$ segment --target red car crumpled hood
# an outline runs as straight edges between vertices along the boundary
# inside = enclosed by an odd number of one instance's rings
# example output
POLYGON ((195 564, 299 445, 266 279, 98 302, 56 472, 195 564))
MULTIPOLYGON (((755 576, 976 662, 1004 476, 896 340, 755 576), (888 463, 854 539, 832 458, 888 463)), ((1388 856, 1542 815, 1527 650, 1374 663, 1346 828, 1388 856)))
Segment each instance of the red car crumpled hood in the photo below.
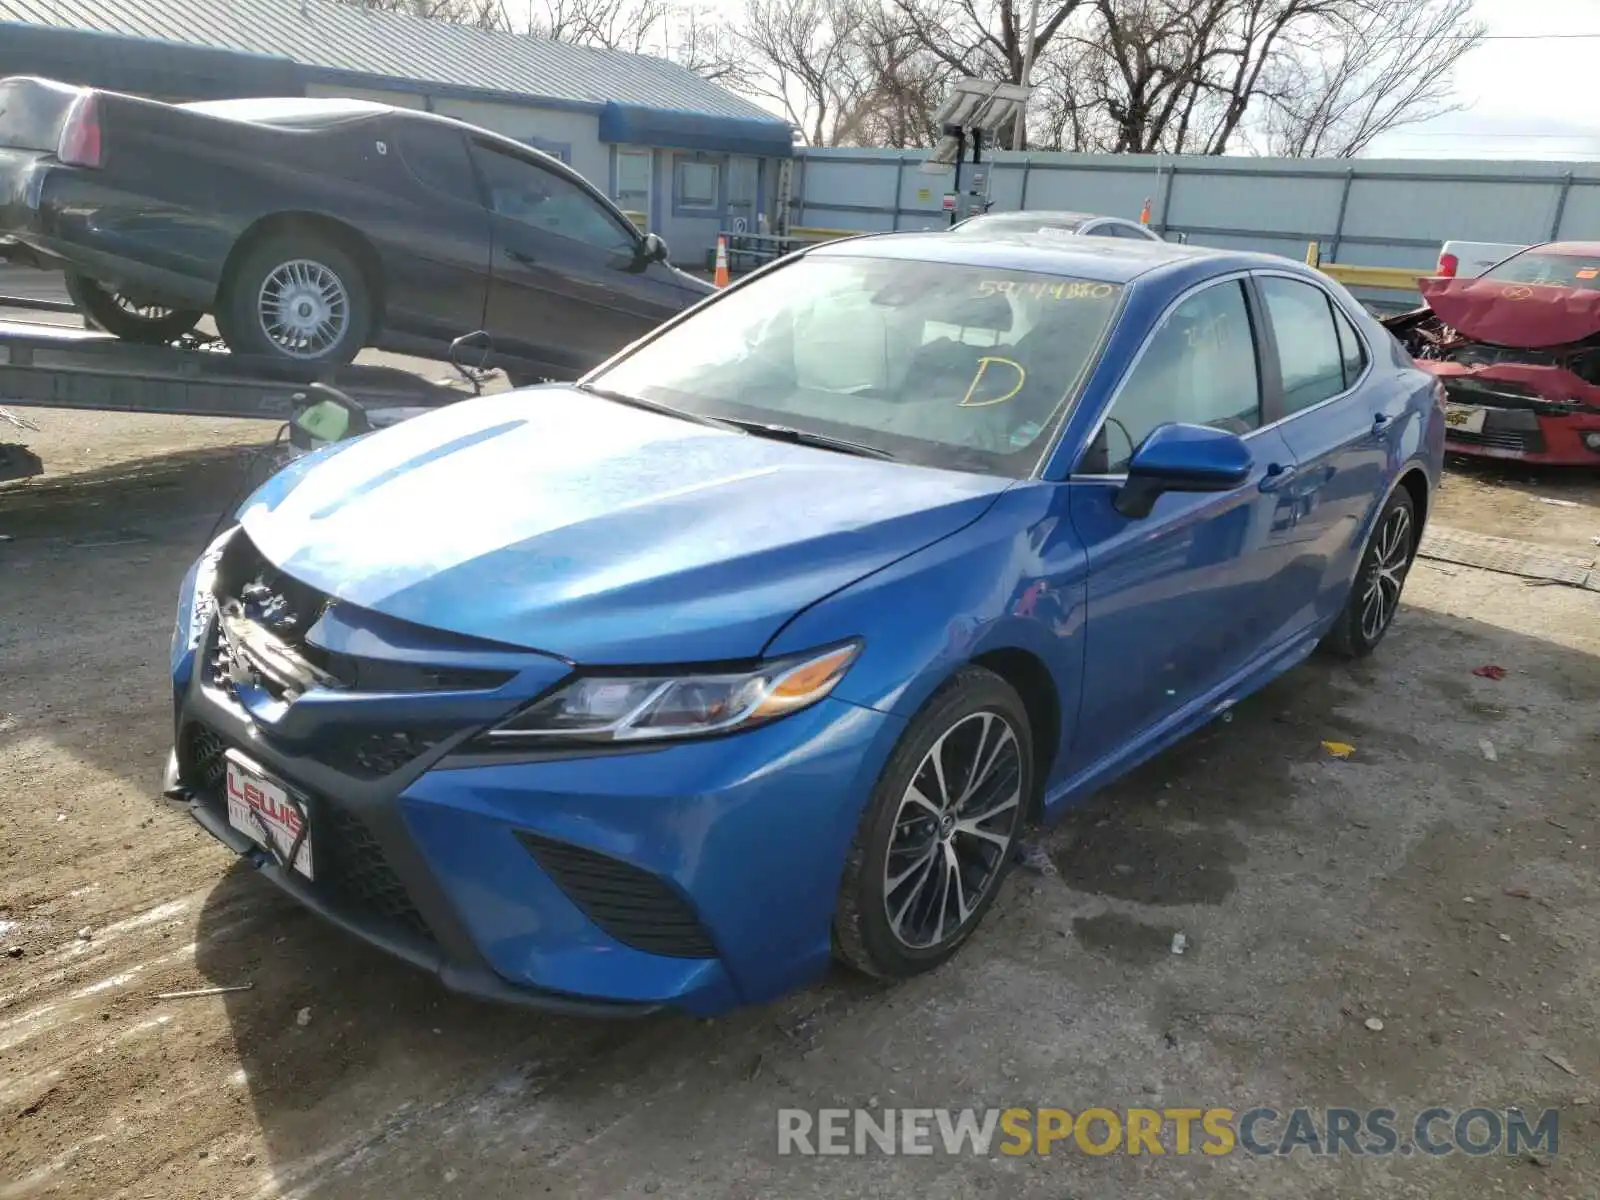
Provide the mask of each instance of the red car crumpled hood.
POLYGON ((1418 282, 1423 299, 1441 321, 1473 340, 1500 346, 1533 349, 1570 344, 1600 332, 1600 291, 1539 285, 1525 285, 1485 279, 1424 278, 1418 282))

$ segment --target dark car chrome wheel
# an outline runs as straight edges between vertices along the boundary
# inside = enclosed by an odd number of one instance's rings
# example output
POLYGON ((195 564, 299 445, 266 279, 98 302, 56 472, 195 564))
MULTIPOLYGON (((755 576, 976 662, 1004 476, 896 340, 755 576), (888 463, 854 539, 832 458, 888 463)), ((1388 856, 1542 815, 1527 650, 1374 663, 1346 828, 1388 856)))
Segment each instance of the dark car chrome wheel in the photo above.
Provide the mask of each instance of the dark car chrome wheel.
POLYGON ((1414 558, 1418 540, 1419 524, 1410 492, 1401 485, 1387 501, 1374 526, 1363 553, 1346 604, 1325 638, 1324 647, 1341 656, 1354 659, 1371 653, 1382 640, 1397 613, 1407 573, 1414 558))
POLYGON ((73 272, 65 274, 66 289, 71 300, 92 327, 103 330, 123 340, 142 344, 161 345, 172 342, 195 328, 203 315, 199 310, 176 309, 150 304, 110 290, 98 282, 73 272))
POLYGON ((230 269, 219 304, 218 325, 232 350, 311 364, 340 365, 351 361, 364 345, 373 326, 373 303, 367 280, 355 255, 322 233, 289 231, 264 238, 241 255, 239 262, 230 269))
POLYGON ((1013 849, 1029 804, 1034 774, 1031 730, 1022 700, 1007 682, 984 668, 968 667, 951 679, 910 723, 879 779, 848 857, 835 914, 834 937, 837 956, 864 972, 881 977, 904 977, 932 968, 954 953, 980 922, 1010 867, 1013 849))
POLYGON ((350 316, 350 301, 347 287, 342 279, 325 264, 308 259, 296 259, 277 265, 262 282, 257 297, 257 318, 261 331, 286 356, 299 359, 315 360, 323 357, 347 335, 350 316))

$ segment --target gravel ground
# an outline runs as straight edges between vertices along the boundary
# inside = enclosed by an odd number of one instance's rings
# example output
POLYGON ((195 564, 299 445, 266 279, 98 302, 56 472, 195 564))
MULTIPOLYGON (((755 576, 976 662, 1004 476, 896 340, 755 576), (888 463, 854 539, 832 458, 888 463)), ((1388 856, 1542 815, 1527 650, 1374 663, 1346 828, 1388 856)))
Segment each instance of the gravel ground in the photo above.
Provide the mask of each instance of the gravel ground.
MULTIPOLYGON (((670 1016, 619 1025, 557 1019, 463 1002, 306 915, 154 796, 171 729, 164 661, 176 583, 267 429, 249 423, 38 412, 33 444, 50 473, 0 491, 0 705, 0 946, 21 952, 0 960, 0 1196, 608 1197, 653 1194, 711 1200, 764 1196, 1272 1197, 1600 1196, 1597 1130, 1600 862, 1600 595, 1446 564, 1419 564, 1391 638, 1374 660, 1353 667, 1315 659, 1084 806, 1042 839, 1053 873, 1017 871, 985 927, 953 964, 907 985, 883 990, 841 975, 776 1004, 706 1023, 670 1016), (1422 1158, 1133 1156, 779 1158, 776 1110, 854 1105, 1131 1107, 1388 1106, 1408 1115, 1430 1105, 1561 1110, 1556 1155, 1422 1158), (248 982, 251 991, 162 1002, 160 992, 248 982), (1498 682, 1472 673, 1491 662, 1508 671, 1498 682), (1324 740, 1353 745, 1349 759, 1331 757, 1324 740)), ((1475 468, 1450 475, 1437 520, 1584 553, 1600 530, 1600 489, 1592 477, 1475 468)))

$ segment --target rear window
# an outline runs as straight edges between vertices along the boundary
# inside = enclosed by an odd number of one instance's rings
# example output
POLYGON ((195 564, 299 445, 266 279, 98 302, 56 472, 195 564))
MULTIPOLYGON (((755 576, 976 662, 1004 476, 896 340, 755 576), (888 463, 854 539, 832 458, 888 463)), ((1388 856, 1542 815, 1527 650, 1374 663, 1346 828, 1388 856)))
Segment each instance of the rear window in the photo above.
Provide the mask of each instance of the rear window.
POLYGON ((1600 290, 1600 258, 1531 250, 1517 255, 1486 271, 1482 278, 1514 283, 1593 290, 1600 290))

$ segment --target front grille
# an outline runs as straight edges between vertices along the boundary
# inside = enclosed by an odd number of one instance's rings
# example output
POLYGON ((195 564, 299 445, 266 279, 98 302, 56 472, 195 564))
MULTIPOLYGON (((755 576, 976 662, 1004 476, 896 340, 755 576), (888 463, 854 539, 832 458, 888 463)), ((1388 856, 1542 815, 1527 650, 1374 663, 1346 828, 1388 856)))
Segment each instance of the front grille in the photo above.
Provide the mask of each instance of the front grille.
POLYGON ((544 871, 591 921, 618 942, 648 953, 677 958, 713 958, 717 954, 709 935, 687 903, 670 885, 656 875, 606 855, 521 830, 516 836, 544 871))
MULTIPOLYGON (((364 821, 334 800, 295 785, 294 790, 307 801, 317 879, 307 883, 318 895, 359 922, 379 922, 430 942, 434 940, 431 930, 387 860, 378 841, 364 821)), ((217 816, 226 821, 226 741, 208 727, 194 722, 185 727, 178 740, 181 776, 197 799, 217 816)))
POLYGON ((1526 453, 1542 453, 1545 449, 1545 440, 1540 430, 1486 430, 1477 434, 1447 428, 1447 441, 1463 445, 1490 447, 1526 453))
POLYGON ((212 685, 232 694, 232 678, 265 689, 275 700, 293 699, 314 675, 318 685, 366 693, 401 693, 494 690, 514 678, 514 671, 376 659, 328 651, 307 641, 307 634, 338 601, 275 568, 241 532, 228 546, 218 570, 216 593, 218 609, 271 635, 292 659, 293 686, 256 668, 230 639, 220 620, 210 665, 212 685))
POLYGON ((352 909, 378 917, 430 942, 433 934, 385 856, 374 834, 357 816, 320 797, 312 810, 312 837, 321 876, 323 862, 329 863, 325 887, 352 909))
POLYGON ((452 728, 420 727, 415 729, 385 731, 352 736, 348 739, 311 750, 311 755, 319 762, 352 777, 368 780, 380 778, 400 771, 454 732, 452 728))

